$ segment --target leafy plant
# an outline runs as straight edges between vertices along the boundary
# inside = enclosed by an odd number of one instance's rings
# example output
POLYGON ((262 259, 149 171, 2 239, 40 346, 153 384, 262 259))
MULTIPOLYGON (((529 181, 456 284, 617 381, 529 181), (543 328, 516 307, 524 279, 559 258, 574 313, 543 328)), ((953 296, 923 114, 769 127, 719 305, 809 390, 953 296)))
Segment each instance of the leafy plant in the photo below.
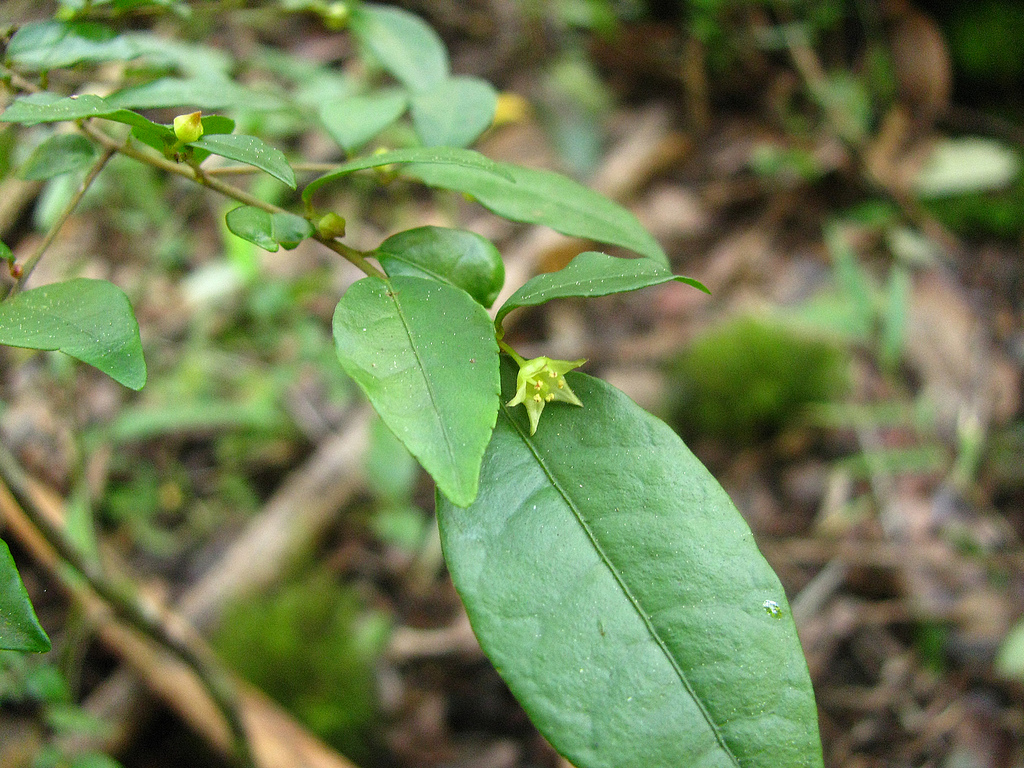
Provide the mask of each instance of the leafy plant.
MULTIPOLYGON (((11 275, 0 308, 0 343, 37 349, 62 350, 137 390, 146 380, 137 324, 125 296, 110 283, 78 279, 26 291, 26 279, 110 157, 118 155, 198 184, 233 200, 225 225, 235 235, 268 251, 289 250, 310 239, 346 259, 366 274, 341 295, 332 322, 339 365, 365 394, 387 426, 434 479, 444 556, 483 648, 548 740, 579 767, 652 765, 821 766, 813 693, 783 589, 727 495, 672 430, 609 385, 573 369, 586 361, 524 360, 504 339, 503 321, 512 310, 562 298, 603 296, 679 280, 703 290, 693 279, 673 275, 664 251, 630 212, 564 176, 491 160, 466 148, 492 121, 496 95, 488 83, 451 73, 446 50, 429 25, 402 9, 368 3, 290 3, 318 13, 333 30, 347 26, 368 65, 360 81, 333 79, 327 70, 303 75, 326 94, 311 118, 309 93, 263 90, 228 79, 215 51, 174 45, 147 32, 118 32, 89 15, 166 3, 64 3, 58 19, 21 25, 8 42, 2 74, 14 98, 0 118, 32 136, 59 124, 69 130, 46 136, 23 168, 33 179, 88 171, 55 219, 42 246, 23 260, 7 259, 11 275), (383 182, 396 178, 466 195, 498 215, 632 251, 633 257, 583 252, 563 270, 527 280, 491 317, 487 311, 505 282, 500 252, 475 233, 429 226, 395 233, 367 252, 345 243, 346 213, 322 207, 326 187, 355 186, 364 170, 383 182), (385 131, 404 145, 358 154, 303 185, 300 201, 283 192, 278 204, 225 181, 225 173, 260 172, 296 192, 307 169, 260 136, 234 131, 282 110, 298 121, 314 119, 346 152, 356 152, 385 131), (106 96, 47 89, 51 81, 86 85, 76 72, 110 61, 132 62, 133 82, 116 84, 106 96), (166 125, 142 113, 170 106, 179 116, 166 125), (205 72, 189 61, 197 57, 211 64, 205 72), (228 110, 231 118, 199 110, 228 110)), ((39 650, 39 633, 20 639, 31 627, 29 607, 11 566, 0 564, 11 578, 0 592, 3 607, 15 610, 15 623, 0 634, 6 644, 39 650)))

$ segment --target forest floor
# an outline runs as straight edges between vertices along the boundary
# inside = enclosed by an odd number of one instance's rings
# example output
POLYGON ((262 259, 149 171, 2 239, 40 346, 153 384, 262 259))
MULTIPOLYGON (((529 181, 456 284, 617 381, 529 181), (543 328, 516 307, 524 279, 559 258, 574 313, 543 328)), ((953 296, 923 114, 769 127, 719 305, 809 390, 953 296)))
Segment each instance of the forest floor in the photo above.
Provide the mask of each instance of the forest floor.
MULTIPOLYGON (((923 78, 876 102, 861 126, 833 71, 860 74, 866 38, 898 55, 901 38, 832 31, 814 49, 796 41, 768 53, 740 44, 724 64, 693 43, 679 23, 649 18, 624 24, 614 35, 570 31, 556 16, 530 17, 515 2, 405 3, 430 20, 450 45, 454 71, 483 75, 507 95, 513 119, 485 135, 477 148, 496 159, 567 171, 632 209, 665 248, 675 271, 703 281, 711 296, 676 283, 608 299, 557 302, 509 317, 510 336, 523 354, 588 359, 588 368, 673 425, 728 491, 787 590, 814 684, 827 767, 1013 768, 1024 764, 1024 647, 1011 634, 1024 610, 1024 219, 990 225, 950 203, 929 204, 916 186, 928 159, 949 139, 976 134, 1021 156, 1020 132, 961 105, 932 62, 909 63, 923 78), (836 95, 823 109, 808 93, 836 95)), ((71 508, 77 466, 101 492, 97 503, 104 552, 150 592, 171 602, 235 664, 266 658, 249 676, 305 720, 307 731, 290 723, 292 743, 320 756, 312 731, 365 767, 555 768, 566 765, 537 733, 479 649, 439 556, 430 482, 407 464, 333 365, 329 322, 338 293, 359 275, 302 245, 284 259, 262 253, 258 287, 225 281, 217 204, 200 207, 170 186, 173 211, 149 211, 141 199, 120 199, 120 218, 74 217, 54 248, 99 253, 115 283, 133 285, 153 384, 132 400, 107 381, 0 349, 0 428, 55 515, 71 508), (115 425, 86 446, 73 437, 82 423, 115 425), (238 605, 225 595, 268 588, 286 577, 285 585, 238 605)), ((173 671, 86 606, 71 611, 49 568, 12 543, 41 619, 57 640, 81 727, 40 726, 35 711, 0 705, 0 764, 21 766, 51 736, 109 749, 128 768, 223 765, 216 739, 173 671)), ((364 195, 347 237, 367 249, 398 227, 454 222, 494 239, 506 258, 509 291, 535 272, 557 269, 590 244, 494 218, 469 202, 404 191, 364 195)), ((210 40, 238 52, 260 45, 327 60, 339 55, 335 38, 307 23, 289 28, 221 29, 210 40)), ((755 14, 724 30, 746 41, 768 22, 755 14)), ((311 135, 298 142, 306 157, 326 151, 311 135)), ((31 245, 24 216, 10 229, 31 245)), ((953 176, 970 171, 967 156, 953 160, 953 176)), ((160 182, 131 176, 137 190, 160 182)), ((309 764, 344 766, 322 755, 309 764)), ((286 727, 268 714, 265 728, 286 727)))

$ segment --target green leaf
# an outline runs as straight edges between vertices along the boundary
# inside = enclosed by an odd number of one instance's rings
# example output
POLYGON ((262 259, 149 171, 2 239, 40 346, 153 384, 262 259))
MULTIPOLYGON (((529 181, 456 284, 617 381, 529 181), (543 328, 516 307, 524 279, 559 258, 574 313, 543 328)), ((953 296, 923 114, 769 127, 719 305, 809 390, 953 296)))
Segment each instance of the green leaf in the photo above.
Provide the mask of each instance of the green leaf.
POLYGON ((140 115, 127 109, 115 108, 102 98, 92 94, 85 94, 78 96, 62 97, 49 92, 41 92, 16 99, 0 116, 0 121, 30 125, 34 124, 76 120, 94 117, 120 122, 154 134, 169 134, 173 142, 173 133, 168 127, 155 123, 140 115))
POLYGON ((18 29, 6 48, 6 59, 21 70, 46 71, 70 67, 78 64, 129 60, 138 56, 139 52, 133 41, 100 24, 89 22, 42 21, 25 24, 18 29))
POLYGON ((500 163, 504 174, 484 173, 472 168, 437 165, 411 165, 404 172, 431 186, 458 191, 472 196, 485 207, 502 217, 515 221, 546 225, 564 234, 622 246, 668 266, 667 257, 657 242, 642 226, 632 213, 596 192, 554 172, 500 163))
POLYGON ((429 226, 425 226, 401 232, 386 239, 372 254, 391 277, 402 274, 426 277, 448 283, 464 290, 485 307, 491 307, 504 283, 505 273, 500 253, 489 240, 469 231, 429 226))
POLYGON ((389 280, 365 278, 352 285, 343 296, 334 314, 333 327, 338 357, 345 371, 359 384, 382 419, 435 480, 440 491, 457 505, 467 505, 476 497, 480 465, 498 410, 498 355, 493 329, 485 310, 464 291, 436 281, 410 276, 397 276, 389 280))
POLYGON ((443 41, 429 25, 417 16, 399 8, 363 3, 352 8, 350 28, 359 41, 380 63, 386 70, 402 83, 414 91, 425 91, 445 79, 449 73, 448 57, 443 41))
POLYGON ((127 297, 120 289, 107 281, 77 278, 22 292, 0 304, 0 344, 42 350, 58 350, 97 368, 125 386, 135 390, 141 389, 146 379, 146 369, 137 322, 127 297))
POLYGON ((293 249, 304 239, 313 234, 313 228, 309 221, 295 214, 278 212, 272 213, 250 206, 240 206, 229 211, 225 218, 228 229, 234 234, 270 252, 276 252, 281 245, 287 250, 293 249))
MULTIPOLYGON (((438 498, 437 511, 446 561, 481 645, 539 729, 568 760, 581 768, 648 768, 652 766, 714 766, 752 768, 820 768, 823 763, 811 683, 783 589, 725 492, 670 428, 606 383, 575 372, 566 376, 584 407, 553 403, 536 435, 530 438, 526 412, 503 407, 482 465, 479 497, 467 510, 438 498)), ((507 360, 502 363, 503 401, 515 392, 516 366, 507 360)))
POLYGON ((0 240, 0 261, 14 262, 14 256, 10 248, 7 244, 0 240))
POLYGON ((428 91, 415 94, 411 101, 411 117, 417 134, 425 146, 449 146, 466 147, 478 138, 492 123, 497 103, 497 93, 491 84, 481 78, 460 76, 443 80, 428 91))
POLYGON ((473 150, 447 147, 417 147, 390 151, 352 160, 341 165, 333 171, 309 183, 302 192, 303 201, 309 204, 314 193, 323 185, 356 171, 396 164, 450 165, 472 170, 482 175, 495 175, 510 182, 512 178, 504 165, 496 162, 473 150))
POLYGON ((50 650, 50 641, 38 621, 7 545, 4 541, 0 539, 0 649, 35 652, 45 652, 50 650))
POLYGON ((187 107, 203 110, 213 110, 233 108, 251 110, 268 110, 279 109, 285 106, 285 101, 272 93, 247 88, 218 73, 211 73, 189 78, 164 77, 139 85, 123 89, 109 96, 109 103, 118 107, 136 109, 174 108, 185 112, 187 107))
POLYGON ((189 146, 200 148, 216 155, 257 167, 288 185, 292 189, 297 188, 294 172, 283 154, 278 150, 266 144, 260 139, 253 136, 237 134, 215 134, 201 136, 197 141, 189 143, 189 146))
POLYGON ((348 152, 356 150, 393 123, 404 113, 408 105, 408 96, 404 90, 396 88, 383 90, 371 94, 351 96, 325 104, 320 111, 321 120, 331 137, 348 152))
POLYGON ((95 157, 94 145, 86 138, 79 134, 57 134, 50 137, 36 147, 20 171, 21 178, 28 180, 44 180, 76 170, 90 163, 95 157))
POLYGON ((578 255, 564 268, 556 272, 538 275, 530 279, 504 303, 497 314, 495 322, 499 325, 508 312, 521 307, 539 305, 556 298, 577 297, 595 297, 636 290, 673 281, 683 282, 707 293, 708 289, 695 279, 674 275, 660 263, 649 258, 631 259, 615 257, 597 252, 585 252, 578 255))

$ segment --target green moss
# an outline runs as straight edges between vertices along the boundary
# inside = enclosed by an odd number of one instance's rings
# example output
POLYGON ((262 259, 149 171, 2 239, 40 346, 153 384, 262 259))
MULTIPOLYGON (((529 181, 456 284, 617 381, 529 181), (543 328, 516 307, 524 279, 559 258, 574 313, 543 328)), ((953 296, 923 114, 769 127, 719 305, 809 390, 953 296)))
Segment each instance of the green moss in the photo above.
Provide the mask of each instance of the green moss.
POLYGON ((213 643, 223 659, 244 677, 288 709, 324 741, 359 763, 372 764, 379 738, 373 724, 379 721, 375 692, 373 663, 385 640, 388 629, 384 618, 363 612, 355 595, 326 573, 319 573, 298 582, 285 585, 270 594, 247 599, 229 607, 213 643))
POLYGON ((685 438, 711 438, 742 445, 772 436, 797 417, 805 406, 830 400, 840 395, 844 387, 847 364, 845 353, 834 345, 752 318, 740 318, 711 329, 695 341, 674 365, 676 394, 673 418, 676 427, 685 438))

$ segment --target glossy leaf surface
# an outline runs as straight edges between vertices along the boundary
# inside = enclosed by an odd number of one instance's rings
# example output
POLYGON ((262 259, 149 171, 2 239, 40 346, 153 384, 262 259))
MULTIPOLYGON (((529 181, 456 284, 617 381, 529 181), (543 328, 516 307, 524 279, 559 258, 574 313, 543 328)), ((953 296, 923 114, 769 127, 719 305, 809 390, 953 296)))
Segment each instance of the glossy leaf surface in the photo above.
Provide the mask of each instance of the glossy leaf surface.
POLYGON ((350 28, 361 44, 374 55, 383 67, 399 81, 414 91, 426 91, 447 77, 449 72, 448 56, 443 42, 431 26, 417 16, 400 8, 366 3, 353 7, 350 23, 350 28))
POLYGON ((44 180, 76 170, 90 163, 95 158, 95 151, 91 141, 78 134, 57 134, 48 138, 35 149, 20 170, 20 176, 27 180, 44 180))
POLYGON ((380 263, 389 276, 404 274, 425 277, 448 283, 464 290, 485 307, 491 307, 503 285, 505 276, 503 260, 497 249, 489 240, 469 231, 431 226, 424 226, 400 232, 386 239, 372 254, 380 263))
POLYGON ((321 120, 329 134, 341 146, 350 152, 356 150, 398 119, 405 111, 408 105, 408 96, 403 89, 388 89, 365 95, 357 95, 334 101, 324 105, 320 112, 321 120))
POLYGON ((11 650, 35 652, 44 652, 50 650, 50 641, 38 621, 7 545, 4 541, 0 539, 0 650, 11 650))
POLYGON ((42 350, 58 350, 97 368, 125 386, 138 391, 146 382, 146 369, 137 322, 127 297, 120 289, 107 281, 78 278, 25 291, 0 304, 0 344, 42 350))
MULTIPOLYGON (((446 560, 481 645, 542 733, 578 768, 673 766, 765 768, 819 768, 823 764, 811 683, 783 589, 725 492, 669 427, 646 412, 609 384, 572 372, 566 378, 584 405, 580 408, 553 402, 533 438, 523 409, 502 408, 481 471, 480 494, 467 510, 438 499, 438 516, 446 560)), ((515 391, 516 365, 502 361, 503 403, 515 391)))
POLYGON ((287 250, 293 249, 304 239, 313 234, 313 228, 309 221, 295 214, 278 212, 272 213, 250 206, 240 206, 228 212, 225 217, 226 224, 232 233, 270 252, 275 252, 282 246, 287 250))
POLYGON ((498 412, 498 353, 493 328, 485 310, 465 292, 444 283, 418 277, 397 276, 389 280, 365 278, 352 285, 343 296, 335 312, 333 326, 337 352, 343 368, 359 384, 383 420, 434 479, 442 493, 458 505, 468 505, 477 494, 480 463, 498 412))
POLYGON ((512 177, 504 165, 496 162, 479 153, 469 149, 446 147, 417 147, 390 151, 355 159, 344 163, 334 170, 310 182, 303 190, 302 197, 305 202, 309 203, 314 193, 323 185, 357 171, 397 164, 449 165, 473 171, 482 175, 495 175, 510 182, 512 177))
POLYGON ((544 225, 564 234, 622 246, 649 257, 667 266, 668 260, 657 241, 647 232, 631 212, 596 192, 560 174, 499 162, 505 177, 492 173, 483 173, 472 168, 435 165, 410 165, 403 171, 431 186, 458 191, 472 196, 491 211, 510 220, 544 225))
POLYGON ((215 134, 204 135, 194 142, 190 142, 189 146, 196 147, 226 158, 251 165, 262 170, 286 184, 292 189, 296 188, 295 176, 283 153, 254 136, 239 134, 215 134))
POLYGON ((676 280, 691 285, 707 293, 707 289, 697 280, 675 275, 660 263, 648 258, 632 259, 615 257, 598 252, 586 252, 578 255, 565 267, 557 272, 541 274, 530 279, 503 304, 496 317, 498 324, 512 310, 522 307, 539 305, 556 298, 579 297, 595 297, 636 290, 676 280))
POLYGON ((492 123, 497 103, 497 93, 491 84, 481 78, 460 76, 446 79, 427 91, 416 94, 411 101, 411 115, 416 132, 424 146, 445 146, 466 147, 478 138, 492 123))

